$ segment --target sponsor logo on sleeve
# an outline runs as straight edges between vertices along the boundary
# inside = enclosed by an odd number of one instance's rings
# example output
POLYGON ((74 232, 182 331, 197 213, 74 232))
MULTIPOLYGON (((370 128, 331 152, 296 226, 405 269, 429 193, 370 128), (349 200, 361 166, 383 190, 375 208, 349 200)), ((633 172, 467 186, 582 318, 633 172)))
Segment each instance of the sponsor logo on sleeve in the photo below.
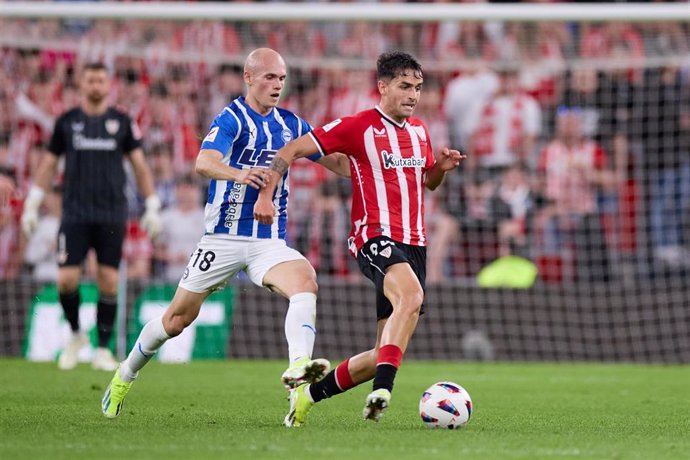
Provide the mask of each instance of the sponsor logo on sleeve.
POLYGON ((214 142, 220 127, 216 126, 212 128, 211 129, 207 135, 204 140, 204 142, 214 142))
POLYGON ((342 122, 343 121, 339 118, 323 126, 323 128, 324 132, 328 132, 334 128, 342 122))

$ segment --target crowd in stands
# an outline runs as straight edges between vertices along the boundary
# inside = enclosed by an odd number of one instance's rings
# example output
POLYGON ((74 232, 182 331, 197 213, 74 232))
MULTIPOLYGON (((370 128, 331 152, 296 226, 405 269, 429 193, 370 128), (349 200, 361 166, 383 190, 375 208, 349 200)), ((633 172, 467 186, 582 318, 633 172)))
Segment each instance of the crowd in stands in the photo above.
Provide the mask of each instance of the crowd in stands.
MULTIPOLYGON (((535 260, 546 281, 614 278, 619 260, 650 254, 653 262, 672 267, 684 263, 690 253, 690 80, 688 26, 680 23, 505 23, 493 22, 392 23, 226 22, 220 21, 0 20, 0 172, 16 182, 16 196, 0 213, 0 278, 15 278, 32 266, 37 279, 51 279, 57 219, 59 215, 59 186, 44 205, 44 224, 29 245, 21 238, 17 223, 23 197, 58 114, 78 104, 77 76, 80 63, 97 60, 107 63, 114 76, 112 103, 126 110, 142 129, 145 149, 165 210, 166 236, 152 242, 136 223, 143 207, 133 186, 129 189, 131 221, 124 250, 129 276, 177 281, 203 228, 204 181, 193 175, 194 160, 211 119, 244 90, 241 64, 248 50, 267 45, 283 54, 290 69, 283 104, 316 126, 372 106, 378 101, 372 62, 381 51, 401 48, 416 54, 425 67, 424 90, 415 114, 427 122, 434 146, 452 146, 468 153, 468 161, 428 200, 429 282, 475 275, 482 266, 501 255, 516 254, 535 260), (640 66, 653 56, 654 64, 640 66)), ((347 277, 357 275, 347 251, 349 184, 305 160, 291 167, 290 240, 322 274, 347 277)))

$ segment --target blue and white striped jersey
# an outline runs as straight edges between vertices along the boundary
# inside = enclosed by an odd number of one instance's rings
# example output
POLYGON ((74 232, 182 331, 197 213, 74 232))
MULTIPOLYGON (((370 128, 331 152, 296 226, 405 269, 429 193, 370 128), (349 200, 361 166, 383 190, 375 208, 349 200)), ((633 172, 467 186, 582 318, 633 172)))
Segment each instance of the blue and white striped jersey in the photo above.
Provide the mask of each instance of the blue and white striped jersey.
MULTIPOLYGON (((208 133, 200 148, 217 150, 223 154, 223 162, 232 167, 240 169, 248 169, 252 167, 268 167, 276 153, 283 145, 312 130, 311 126, 305 121, 289 111, 276 107, 265 116, 258 114, 248 105, 243 97, 239 97, 227 106, 212 122, 208 133)), ((222 180, 210 180, 207 203, 205 209, 205 228, 207 234, 225 234, 259 238, 275 238, 284 239, 287 225, 288 179, 287 171, 276 188, 274 199, 277 217, 272 225, 260 224, 253 218, 253 210, 259 191, 245 184, 222 180)), ((321 153, 309 158, 314 161, 320 158, 321 153)))

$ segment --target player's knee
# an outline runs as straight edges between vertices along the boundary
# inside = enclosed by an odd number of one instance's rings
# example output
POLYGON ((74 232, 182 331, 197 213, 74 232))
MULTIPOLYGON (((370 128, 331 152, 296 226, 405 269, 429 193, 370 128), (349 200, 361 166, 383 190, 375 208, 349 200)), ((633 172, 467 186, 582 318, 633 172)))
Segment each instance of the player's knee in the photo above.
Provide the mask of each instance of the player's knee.
POLYGON ((420 288, 418 289, 414 289, 404 294, 401 298, 399 306, 401 313, 407 316, 414 316, 419 315, 420 310, 424 300, 424 291, 420 288))
POLYGON ((58 292, 61 294, 72 293, 78 289, 78 279, 63 278, 59 278, 57 283, 58 287, 58 292))
POLYGON ((303 281, 302 292, 308 292, 316 294, 318 293, 318 284, 316 279, 316 275, 308 277, 303 281))

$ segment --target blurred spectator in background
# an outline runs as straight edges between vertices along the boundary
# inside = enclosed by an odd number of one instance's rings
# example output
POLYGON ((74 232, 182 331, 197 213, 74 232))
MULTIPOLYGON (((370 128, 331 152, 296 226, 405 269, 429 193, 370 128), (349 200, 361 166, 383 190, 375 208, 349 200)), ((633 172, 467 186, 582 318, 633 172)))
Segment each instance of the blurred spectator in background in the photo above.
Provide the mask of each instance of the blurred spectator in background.
MULTIPOLYGON (((388 42, 381 29, 381 24, 377 23, 362 21, 356 21, 348 24, 348 28, 347 35, 341 40, 337 44, 338 55, 344 58, 352 58, 373 60, 388 47, 388 42)), ((372 82, 370 86, 374 86, 372 82)))
POLYGON ((139 124, 143 124, 148 116, 149 106, 148 96, 149 94, 147 86, 143 83, 143 77, 140 70, 130 65, 121 70, 117 77, 118 84, 116 94, 116 105, 125 110, 134 121, 139 124))
POLYGON ((496 47, 487 30, 487 24, 480 22, 468 21, 464 21, 458 24, 458 29, 455 39, 444 44, 445 46, 440 56, 443 60, 454 61, 459 61, 467 59, 481 59, 487 62, 493 61, 497 55, 496 47))
POLYGON ((341 70, 339 76, 334 93, 331 97, 331 114, 332 118, 336 118, 344 116, 374 107, 378 102, 375 91, 376 91, 375 81, 369 70, 341 70))
POLYGON ((200 237, 204 232, 204 209, 201 202, 201 193, 198 185, 191 176, 184 176, 177 179, 175 189, 176 199, 174 205, 164 210, 161 215, 162 229, 161 237, 157 240, 155 248, 155 259, 163 267, 163 278, 166 282, 175 283, 179 281, 194 249, 200 237))
POLYGON ((244 84, 242 77, 242 69, 240 65, 222 64, 217 68, 215 76, 210 77, 209 85, 209 102, 206 106, 206 112, 203 117, 205 128, 209 125, 217 114, 231 101, 242 95, 244 84))
POLYGON ((155 146, 149 151, 148 160, 151 167, 156 193, 159 197, 162 204, 162 208, 166 208, 175 204, 176 196, 175 174, 173 166, 172 154, 169 144, 162 143, 155 146))
POLYGON ((616 183, 615 173, 609 168, 607 154, 597 143, 584 137, 582 126, 582 111, 578 108, 560 107, 556 119, 556 137, 544 147, 539 160, 538 170, 540 179, 540 186, 547 205, 540 211, 538 229, 543 232, 543 244, 545 252, 560 254, 566 251, 569 257, 573 256, 577 272, 577 279, 583 281, 606 281, 609 275, 609 255, 598 209, 598 194, 602 189, 615 187, 616 183))
POLYGON ((351 186, 348 180, 337 177, 333 174, 327 173, 327 177, 316 190, 312 189, 311 193, 314 197, 309 213, 309 217, 305 221, 307 233, 297 236, 301 239, 307 235, 306 246, 304 254, 318 272, 329 275, 345 276, 350 273, 350 258, 348 254, 347 245, 342 242, 342 237, 349 230, 349 210, 348 206, 351 193, 351 186))
POLYGON ((453 146, 465 151, 469 146, 469 140, 472 127, 477 126, 481 110, 498 88, 499 80, 495 73, 487 66, 486 62, 476 59, 468 59, 463 61, 466 65, 458 76, 449 82, 445 90, 444 111, 449 123, 449 135, 453 146))
POLYGON ((144 279, 148 279, 152 274, 153 256, 154 250, 152 241, 145 229, 143 229, 137 219, 129 219, 126 224, 125 233, 122 249, 122 260, 126 265, 126 275, 129 280, 144 279))
MULTIPOLYGON (((514 38, 518 46, 517 55, 521 62, 520 86, 525 92, 536 100, 542 109, 553 107, 558 101, 558 96, 557 88, 565 68, 564 49, 570 45, 569 36, 563 23, 540 22, 519 24, 514 38)), ((504 48, 503 42, 500 49, 504 48)))
POLYGON ((490 207, 495 211, 498 222, 498 229, 499 255, 503 256, 513 254, 520 255, 524 257, 528 257, 528 229, 531 225, 530 221, 535 203, 533 194, 531 189, 530 178, 525 168, 520 165, 514 165, 504 172, 493 198, 494 202, 490 207))
POLYGON ((644 168, 649 178, 649 195, 648 208, 650 223, 650 233, 654 254, 657 259, 671 266, 687 263, 690 257, 690 236, 686 233, 690 225, 690 86, 688 80, 682 76, 678 68, 671 66, 660 68, 648 69, 645 74, 645 84, 642 93, 644 100, 641 105, 641 138, 643 145, 644 168))
POLYGON ((150 99, 149 112, 145 118, 141 128, 145 136, 143 140, 145 150, 150 151, 155 147, 161 145, 172 146, 174 138, 173 133, 174 129, 171 116, 173 103, 169 98, 167 86, 164 83, 160 82, 150 86, 150 99))
POLYGON ((677 22, 665 22, 653 23, 642 23, 637 26, 642 29, 644 46, 647 55, 651 56, 684 54, 690 52, 690 44, 688 41, 687 31, 683 31, 683 25, 677 22))
POLYGON ((24 261, 32 267, 32 276, 35 281, 44 282, 56 282, 58 270, 57 248, 58 236, 62 211, 62 197, 60 191, 55 188, 47 193, 42 205, 43 212, 39 220, 37 230, 31 237, 29 241, 24 256, 24 261))
POLYGON ((5 279, 13 279, 17 277, 21 266, 21 257, 17 257, 17 254, 21 254, 22 246, 19 236, 17 221, 17 205, 21 206, 14 198, 14 194, 16 189, 16 182, 14 177, 14 173, 11 169, 4 167, 0 167, 0 280, 5 279))
POLYGON ((519 70, 515 63, 500 63, 497 68, 499 75, 499 87, 496 93, 481 109, 478 118, 471 120, 477 124, 470 126, 471 137, 468 154, 467 169, 471 171, 479 168, 494 176, 518 162, 527 165, 531 162, 536 140, 541 128, 541 111, 536 101, 531 97, 522 93, 519 87, 519 70))
MULTIPOLYGON (((641 34, 632 25, 620 22, 609 22, 603 24, 595 25, 584 23, 580 32, 580 57, 587 58, 630 60, 641 59, 645 57, 644 45, 641 34)), ((642 72, 632 66, 626 70, 626 74, 631 82, 641 82, 642 72)))

